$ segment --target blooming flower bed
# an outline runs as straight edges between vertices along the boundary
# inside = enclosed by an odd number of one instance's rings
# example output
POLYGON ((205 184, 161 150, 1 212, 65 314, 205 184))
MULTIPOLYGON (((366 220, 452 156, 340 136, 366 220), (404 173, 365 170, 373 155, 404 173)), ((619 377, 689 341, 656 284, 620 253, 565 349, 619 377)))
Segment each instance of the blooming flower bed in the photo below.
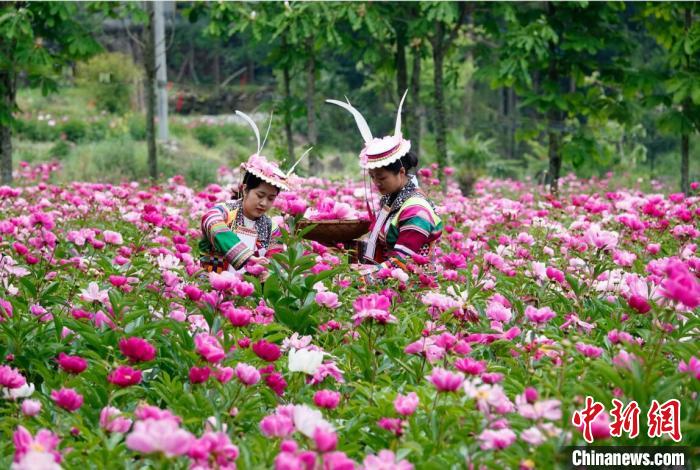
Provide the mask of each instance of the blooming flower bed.
MULTIPOLYGON (((435 195, 445 225, 436 273, 384 272, 372 286, 358 283, 342 254, 296 238, 290 222, 285 251, 270 264, 271 276, 261 285, 262 266, 243 278, 229 273, 202 275, 195 251, 201 213, 230 193, 217 184, 196 192, 177 177, 161 185, 76 183, 59 188, 45 182, 52 167, 24 168, 25 187, 0 187, 0 434, 0 465, 4 468, 113 467, 334 469, 485 468, 551 468, 562 446, 586 442, 571 418, 590 396, 607 407, 592 426, 593 437, 608 444, 672 444, 670 437, 648 437, 644 415, 637 438, 610 436, 611 400, 636 401, 644 411, 655 401, 679 400, 683 445, 699 445, 700 361, 698 352, 700 288, 697 247, 700 198, 608 189, 609 182, 566 179, 559 197, 540 196, 536 187, 509 181, 481 180, 472 199, 452 187, 444 197, 435 195)), ((308 210, 334 217, 365 212, 362 184, 334 184, 314 179, 302 182, 301 191, 279 196, 276 208, 297 219, 308 210)), ((420 172, 425 188, 436 182, 435 168, 420 172)))

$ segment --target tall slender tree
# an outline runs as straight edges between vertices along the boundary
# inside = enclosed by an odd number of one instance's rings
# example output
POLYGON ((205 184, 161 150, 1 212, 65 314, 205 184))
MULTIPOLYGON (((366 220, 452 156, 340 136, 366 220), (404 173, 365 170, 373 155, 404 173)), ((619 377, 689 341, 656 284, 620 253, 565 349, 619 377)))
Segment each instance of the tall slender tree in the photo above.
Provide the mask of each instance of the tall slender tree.
POLYGON ((4 185, 12 182, 12 132, 15 122, 14 113, 18 111, 16 97, 18 78, 22 74, 30 85, 41 87, 43 94, 57 90, 58 81, 65 66, 70 65, 73 61, 86 58, 100 51, 101 47, 84 25, 78 19, 78 4, 70 2, 37 2, 15 1, 0 4, 0 180, 4 185))

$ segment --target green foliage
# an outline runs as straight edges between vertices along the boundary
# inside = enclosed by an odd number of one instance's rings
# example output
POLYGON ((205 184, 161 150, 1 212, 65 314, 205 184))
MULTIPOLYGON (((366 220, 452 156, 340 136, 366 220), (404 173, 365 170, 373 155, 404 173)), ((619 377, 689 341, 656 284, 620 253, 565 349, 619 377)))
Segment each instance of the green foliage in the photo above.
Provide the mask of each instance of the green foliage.
POLYGON ((79 65, 78 70, 78 82, 90 89, 96 101, 98 108, 109 112, 123 114, 131 108, 131 99, 135 82, 139 79, 140 75, 139 69, 130 57, 121 53, 102 53, 79 65))
POLYGON ((70 153, 71 149, 71 144, 64 140, 59 140, 52 146, 48 153, 49 158, 56 158, 60 160, 66 157, 70 153))
POLYGON ((194 137, 203 145, 207 147, 215 147, 219 141, 220 136, 218 128, 214 126, 206 124, 200 124, 193 128, 194 137))
POLYGON ((128 116, 128 127, 130 136, 135 140, 140 141, 145 140, 146 136, 146 124, 145 119, 142 115, 138 114, 132 114, 128 116))
POLYGON ((65 135, 66 139, 72 142, 79 142, 86 139, 87 133, 87 126, 82 120, 76 119, 70 119, 61 126, 61 130, 65 135))

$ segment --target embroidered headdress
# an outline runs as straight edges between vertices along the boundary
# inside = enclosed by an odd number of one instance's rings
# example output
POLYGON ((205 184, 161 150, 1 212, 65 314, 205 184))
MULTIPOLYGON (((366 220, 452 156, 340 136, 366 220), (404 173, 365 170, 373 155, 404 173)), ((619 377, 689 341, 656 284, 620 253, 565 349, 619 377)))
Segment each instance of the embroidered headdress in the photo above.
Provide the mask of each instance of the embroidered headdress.
POLYGON ((372 169, 384 167, 398 160, 409 152, 411 145, 410 141, 403 138, 401 130, 401 117, 402 107, 407 93, 407 89, 400 102, 398 109, 394 134, 381 138, 373 138, 372 134, 366 121, 360 112, 350 104, 346 96, 346 102, 334 100, 326 100, 326 102, 337 105, 344 108, 352 114, 363 138, 365 143, 364 147, 360 154, 360 166, 364 169, 372 169))
POLYGON ((257 145, 257 149, 241 167, 245 171, 278 188, 284 191, 290 190, 289 179, 297 165, 309 152, 311 148, 305 151, 303 155, 297 160, 288 172, 283 172, 279 167, 277 163, 270 161, 261 153, 266 142, 272 121, 271 117, 265 137, 261 144, 260 133, 256 124, 249 116, 240 111, 236 110, 236 114, 244 119, 252 128, 256 137, 257 145))

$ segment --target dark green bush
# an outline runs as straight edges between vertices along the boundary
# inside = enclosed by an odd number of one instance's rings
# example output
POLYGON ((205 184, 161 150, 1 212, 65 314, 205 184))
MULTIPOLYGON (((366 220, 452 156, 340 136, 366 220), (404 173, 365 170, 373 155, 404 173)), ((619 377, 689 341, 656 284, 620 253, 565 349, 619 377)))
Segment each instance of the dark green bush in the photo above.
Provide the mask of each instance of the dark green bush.
POLYGON ((220 136, 218 128, 214 126, 209 125, 205 124, 201 124, 194 128, 193 133, 195 138, 203 145, 210 148, 216 146, 219 140, 220 136))
POLYGON ((55 158, 61 160, 67 156, 70 152, 72 147, 70 143, 64 140, 59 140, 54 144, 48 152, 49 159, 55 158))
POLYGON ((134 140, 146 140, 146 124, 144 116, 140 115, 131 115, 128 120, 129 133, 134 140))
POLYGON ((55 126, 49 126, 47 121, 41 121, 33 119, 28 120, 18 120, 16 126, 17 134, 21 137, 33 141, 51 141, 60 138, 60 130, 55 126))
POLYGON ((61 125, 61 130, 65 135, 67 140, 74 142, 80 142, 86 140, 87 132, 87 127, 85 123, 81 120, 75 119, 71 119, 61 125))

